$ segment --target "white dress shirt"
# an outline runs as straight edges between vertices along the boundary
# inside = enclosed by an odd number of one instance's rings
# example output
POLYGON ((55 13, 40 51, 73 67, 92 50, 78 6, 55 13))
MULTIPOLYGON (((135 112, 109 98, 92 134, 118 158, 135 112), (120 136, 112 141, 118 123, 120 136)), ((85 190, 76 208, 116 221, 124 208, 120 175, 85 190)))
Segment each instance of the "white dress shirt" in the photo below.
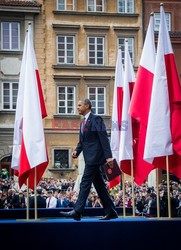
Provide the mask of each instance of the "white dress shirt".
POLYGON ((46 199, 46 208, 56 208, 57 204, 57 199, 53 196, 49 197, 46 199))

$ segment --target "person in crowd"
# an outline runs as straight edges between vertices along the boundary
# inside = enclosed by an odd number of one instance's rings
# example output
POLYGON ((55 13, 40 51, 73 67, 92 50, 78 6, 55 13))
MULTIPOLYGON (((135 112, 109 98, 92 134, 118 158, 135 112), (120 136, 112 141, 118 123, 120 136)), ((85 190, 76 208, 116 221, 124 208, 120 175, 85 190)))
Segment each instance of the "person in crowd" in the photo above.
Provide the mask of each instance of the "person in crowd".
POLYGON ((3 180, 2 183, 2 189, 3 193, 7 193, 8 191, 11 187, 10 182, 7 180, 3 180))
POLYGON ((48 190, 47 192, 48 198, 46 200, 46 208, 56 208, 57 206, 57 200, 53 195, 53 191, 52 190, 48 190))
POLYGON ((93 209, 95 207, 101 207, 102 209, 103 206, 99 197, 97 196, 95 196, 95 200, 93 205, 93 209))
MULTIPOLYGON (((37 208, 46 208, 46 201, 42 196, 42 190, 41 188, 37 188, 37 208)), ((35 201, 34 203, 34 201, 35 197, 32 195, 30 198, 30 208, 34 208, 35 201)))
POLYGON ((0 190, 0 209, 8 209, 7 202, 7 195, 6 194, 1 191, 3 190, 0 190))
POLYGON ((25 199, 23 191, 20 190, 19 195, 19 208, 26 208, 25 199))
POLYGON ((9 176, 9 173, 7 169, 5 168, 3 168, 1 172, 1 175, 2 179, 7 180, 8 180, 9 176))
POLYGON ((138 196, 137 197, 135 200, 136 210, 136 214, 139 215, 146 215, 145 212, 147 211, 144 210, 145 206, 145 202, 146 198, 145 196, 142 196, 142 198, 138 196))
POLYGON ((1 189, 0 191, 0 209, 3 209, 4 207, 3 193, 1 189))
POLYGON ((19 208, 19 195, 16 194, 14 189, 9 189, 7 193, 8 194, 7 197, 7 208, 10 209, 15 208, 19 208))
POLYGON ((74 208, 76 204, 77 200, 77 196, 75 192, 72 196, 71 194, 71 197, 69 201, 69 207, 74 208))
POLYGON ((69 202, 65 197, 65 193, 64 192, 60 192, 59 195, 58 199, 57 200, 57 207, 59 208, 63 208, 68 207, 69 203, 69 202))
POLYGON ((178 200, 177 205, 179 205, 175 208, 177 209, 177 213, 178 217, 181 217, 181 191, 178 196, 178 200))

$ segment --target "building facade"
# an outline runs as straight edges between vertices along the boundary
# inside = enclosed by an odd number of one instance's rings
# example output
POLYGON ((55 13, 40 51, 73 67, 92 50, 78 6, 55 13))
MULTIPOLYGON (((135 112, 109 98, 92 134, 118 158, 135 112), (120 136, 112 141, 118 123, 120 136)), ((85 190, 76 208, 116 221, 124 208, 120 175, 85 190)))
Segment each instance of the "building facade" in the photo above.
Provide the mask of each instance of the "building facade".
MULTIPOLYGON (((161 1, 164 5, 164 9, 166 18, 167 25, 169 32, 173 49, 177 68, 180 80, 181 80, 181 20, 181 1, 179 0, 168 1, 162 0, 164 1, 161 1)), ((146 33, 149 21, 150 13, 154 12, 155 39, 157 44, 159 26, 160 22, 160 2, 159 0, 145 0, 143 4, 144 13, 143 18, 144 22, 143 23, 144 36, 146 33)), ((159 176, 160 180, 164 178, 166 178, 166 171, 159 169, 159 176)), ((170 173, 170 177, 173 181, 178 179, 170 173)))
POLYGON ((160 9, 160 2, 164 3, 164 9, 166 17, 167 24, 170 35, 171 40, 174 53, 178 72, 180 80, 181 80, 181 20, 181 1, 179 0, 165 1, 167 0, 160 1, 158 0, 145 0, 144 3, 144 14, 143 18, 144 22, 143 21, 144 31, 145 34, 148 24, 149 20, 149 16, 151 12, 154 12, 155 24, 155 35, 156 39, 158 36, 158 32, 160 20, 160 13, 159 15, 160 9))

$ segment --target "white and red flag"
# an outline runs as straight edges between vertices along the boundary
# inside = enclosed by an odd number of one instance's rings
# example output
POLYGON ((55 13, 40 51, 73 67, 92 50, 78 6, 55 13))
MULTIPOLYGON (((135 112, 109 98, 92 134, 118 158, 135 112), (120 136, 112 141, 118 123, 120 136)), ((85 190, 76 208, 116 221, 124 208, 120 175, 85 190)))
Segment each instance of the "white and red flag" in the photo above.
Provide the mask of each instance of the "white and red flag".
POLYGON ((134 71, 129 53, 128 48, 128 41, 126 41, 125 44, 125 54, 124 75, 123 94, 122 115, 122 124, 124 123, 126 124, 125 129, 123 127, 121 130, 120 141, 119 156, 119 160, 121 164, 121 167, 122 171, 127 173, 127 169, 128 165, 123 163, 126 160, 132 160, 134 159, 133 152, 133 136, 132 123, 132 119, 130 115, 128 113, 128 109, 129 109, 132 90, 135 82, 135 78, 134 71))
MULTIPOLYGON (((115 74, 114 93, 113 99, 112 116, 111 138, 111 143, 110 141, 113 157, 117 160, 118 166, 119 164, 119 152, 120 138, 121 124, 122 110, 123 90, 123 72, 122 57, 122 53, 120 48, 118 51, 116 66, 115 74)), ((112 188, 120 183, 120 178, 119 176, 109 182, 109 188, 112 188)))
POLYGON ((36 184, 38 184, 48 164, 48 159, 44 135, 43 123, 42 118, 47 116, 43 95, 41 85, 35 54, 33 46, 31 25, 29 25, 25 40, 23 55, 20 73, 19 88, 18 92, 16 114, 15 118, 14 133, 13 147, 12 160, 12 166, 11 166, 14 170, 18 170, 19 174, 19 185, 22 186, 22 184, 26 183, 27 178, 29 178, 29 187, 33 189, 34 187, 34 169, 37 168, 37 177, 36 184))
POLYGON ((154 19, 151 15, 144 44, 141 57, 140 64, 137 75, 131 99, 129 110, 129 114, 139 122, 137 125, 138 127, 136 132, 134 135, 134 181, 140 186, 146 179, 148 175, 152 170, 155 167, 143 160, 145 141, 147 127, 150 104, 154 74, 155 64, 155 52, 154 29, 154 19))
POLYGON ((172 47, 166 23, 165 15, 164 10, 162 5, 160 11, 161 18, 159 32, 155 71, 152 92, 148 122, 148 126, 146 136, 144 156, 144 159, 149 162, 154 164, 157 167, 161 167, 165 168, 165 160, 165 156, 169 156, 170 167, 170 171, 179 178, 181 178, 181 128, 179 124, 181 124, 181 88, 178 75, 176 68, 172 47), (162 158, 164 161, 161 162, 162 158))

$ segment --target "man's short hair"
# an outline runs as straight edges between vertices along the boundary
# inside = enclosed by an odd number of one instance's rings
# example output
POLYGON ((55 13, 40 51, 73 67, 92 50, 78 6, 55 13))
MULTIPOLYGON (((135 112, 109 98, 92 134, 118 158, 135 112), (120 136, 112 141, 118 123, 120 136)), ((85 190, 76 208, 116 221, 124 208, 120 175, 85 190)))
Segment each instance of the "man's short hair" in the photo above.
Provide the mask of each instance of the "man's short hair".
POLYGON ((42 189, 38 188, 37 189, 37 194, 40 195, 42 194, 42 189))
POLYGON ((88 99, 83 99, 82 101, 84 104, 89 105, 89 109, 91 110, 92 106, 91 101, 88 99))
POLYGON ((47 193, 53 194, 53 190, 48 190, 47 193))

